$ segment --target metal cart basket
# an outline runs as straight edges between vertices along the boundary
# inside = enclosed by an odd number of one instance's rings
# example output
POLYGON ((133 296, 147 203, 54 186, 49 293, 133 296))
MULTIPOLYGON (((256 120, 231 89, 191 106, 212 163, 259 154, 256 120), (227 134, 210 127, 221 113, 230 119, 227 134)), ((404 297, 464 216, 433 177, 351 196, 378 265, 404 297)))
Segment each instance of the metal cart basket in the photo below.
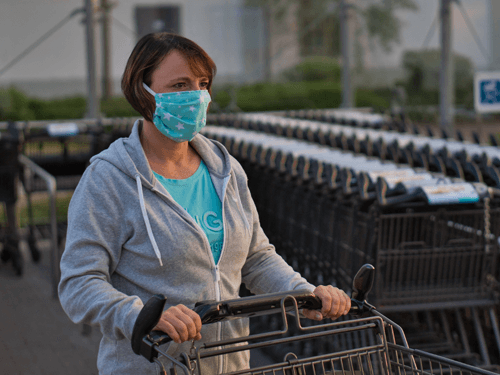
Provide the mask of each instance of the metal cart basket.
POLYGON ((147 303, 137 320, 132 339, 132 348, 151 362, 155 362, 165 371, 158 355, 168 357, 173 365, 169 374, 204 375, 203 362, 205 358, 224 356, 237 352, 255 349, 264 349, 275 346, 283 346, 291 349, 281 361, 249 369, 242 369, 226 374, 279 375, 386 375, 417 374, 472 374, 493 375, 490 371, 426 352, 410 348, 401 327, 377 311, 366 301, 366 297, 373 283, 374 275, 374 267, 365 264, 354 279, 353 286, 351 314, 362 317, 356 319, 339 321, 305 327, 295 317, 300 316, 300 308, 318 308, 319 300, 309 293, 294 291, 273 295, 273 298, 253 296, 230 301, 212 302, 195 307, 195 311, 200 314, 203 324, 229 319, 281 312, 284 329, 275 331, 255 334, 245 337, 224 340, 203 344, 196 348, 194 341, 190 353, 182 353, 179 358, 171 358, 160 345, 168 341, 168 336, 158 331, 152 331, 143 335, 144 330, 148 331, 147 326, 154 327, 161 315, 165 301, 165 297, 156 295, 147 303), (323 346, 312 355, 304 354, 303 346, 308 344, 323 346), (346 347, 345 342, 355 343, 353 347, 346 347), (288 320, 296 322, 294 327, 288 325, 288 320), (335 345, 323 345, 324 341, 335 345), (146 316, 155 317, 152 321, 146 316))
MULTIPOLYGON (((374 264, 378 271, 378 279, 375 287, 374 300, 379 307, 396 306, 401 310, 406 310, 405 306, 417 303, 443 307, 447 304, 457 306, 494 300, 492 288, 488 284, 488 277, 496 277, 498 266, 497 228, 492 228, 491 233, 485 234, 485 209, 454 210, 447 208, 400 212, 385 212, 381 210, 373 210, 368 213, 357 211, 356 207, 341 206, 338 221, 337 247, 341 264, 340 285, 347 289, 351 281, 350 275, 363 263, 369 262, 374 264)), ((492 221, 496 221, 497 209, 490 210, 492 221)))
MULTIPOLYGON (((236 371, 229 374, 276 375, 368 375, 385 374, 389 375, 414 374, 493 374, 492 372, 409 347, 402 344, 397 344, 393 335, 394 326, 382 317, 372 317, 305 328, 301 327, 301 333, 291 337, 279 338, 241 346, 220 347, 225 344, 234 345, 235 341, 218 342, 197 348, 193 354, 183 356, 184 368, 175 369, 172 373, 204 374, 198 370, 204 357, 225 355, 234 351, 239 351, 260 348, 277 345, 299 345, 310 340, 319 340, 326 337, 330 340, 336 340, 338 336, 351 336, 355 335, 365 343, 357 348, 332 352, 308 357, 299 357, 292 352, 284 356, 283 361, 255 368, 236 371)), ((250 336, 244 340, 253 340, 250 336)), ((402 340, 406 344, 403 335, 402 340)))

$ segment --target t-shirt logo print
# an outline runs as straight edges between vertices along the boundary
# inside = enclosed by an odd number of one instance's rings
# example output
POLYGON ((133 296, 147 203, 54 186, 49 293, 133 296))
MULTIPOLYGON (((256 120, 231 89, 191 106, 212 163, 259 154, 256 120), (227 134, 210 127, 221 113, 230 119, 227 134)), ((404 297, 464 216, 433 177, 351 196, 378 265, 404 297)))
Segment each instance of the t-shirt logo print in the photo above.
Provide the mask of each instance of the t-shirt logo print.
POLYGON ((217 214, 215 212, 211 211, 207 211, 203 216, 203 223, 207 229, 208 229, 215 232, 221 231, 223 228, 222 222, 221 220, 217 218, 217 214), (212 224, 218 225, 216 226, 211 226, 208 220, 209 217, 214 217, 216 218, 212 220, 212 224))

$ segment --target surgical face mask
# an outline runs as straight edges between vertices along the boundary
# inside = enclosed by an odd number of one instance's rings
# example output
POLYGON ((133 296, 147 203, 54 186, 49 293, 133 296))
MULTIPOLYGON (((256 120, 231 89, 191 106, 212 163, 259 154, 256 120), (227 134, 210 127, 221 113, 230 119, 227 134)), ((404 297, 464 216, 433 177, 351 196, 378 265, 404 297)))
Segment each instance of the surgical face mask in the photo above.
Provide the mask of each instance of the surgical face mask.
POLYGON ((185 91, 162 93, 156 93, 143 82, 144 88, 155 97, 156 108, 153 118, 153 122, 160 132, 169 138, 177 142, 191 141, 194 137, 206 124, 206 117, 208 106, 211 101, 211 97, 207 90, 185 91))

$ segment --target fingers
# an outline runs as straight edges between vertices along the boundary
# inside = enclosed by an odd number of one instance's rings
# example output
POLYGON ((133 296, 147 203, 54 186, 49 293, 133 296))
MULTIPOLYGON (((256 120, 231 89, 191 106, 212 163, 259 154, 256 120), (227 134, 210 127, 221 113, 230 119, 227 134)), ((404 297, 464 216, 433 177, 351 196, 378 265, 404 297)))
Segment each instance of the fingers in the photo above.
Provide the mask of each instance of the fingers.
POLYGON ((306 318, 319 321, 323 319, 323 316, 321 312, 316 310, 303 309, 302 312, 302 313, 306 318))
POLYGON ((192 310, 183 305, 176 305, 178 306, 173 306, 163 312, 160 320, 154 330, 160 330, 168 334, 173 341, 177 343, 181 343, 190 340, 201 340, 201 335, 200 333, 202 325, 199 315, 192 310))
POLYGON ((321 320, 323 318, 327 318, 336 319, 341 316, 345 315, 349 312, 351 305, 351 301, 345 292, 330 285, 326 286, 318 286, 313 293, 322 300, 321 318, 318 319, 318 316, 305 311, 302 313, 307 317, 316 320, 321 320))

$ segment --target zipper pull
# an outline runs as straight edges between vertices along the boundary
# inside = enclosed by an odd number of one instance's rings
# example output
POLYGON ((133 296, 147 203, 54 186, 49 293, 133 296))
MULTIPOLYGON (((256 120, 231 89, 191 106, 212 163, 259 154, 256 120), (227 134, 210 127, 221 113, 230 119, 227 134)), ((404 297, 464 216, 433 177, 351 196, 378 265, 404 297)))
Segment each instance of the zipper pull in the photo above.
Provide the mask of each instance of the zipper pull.
POLYGON ((219 282, 221 278, 220 279, 220 274, 218 266, 216 266, 215 271, 215 275, 216 279, 215 280, 217 284, 219 282))

